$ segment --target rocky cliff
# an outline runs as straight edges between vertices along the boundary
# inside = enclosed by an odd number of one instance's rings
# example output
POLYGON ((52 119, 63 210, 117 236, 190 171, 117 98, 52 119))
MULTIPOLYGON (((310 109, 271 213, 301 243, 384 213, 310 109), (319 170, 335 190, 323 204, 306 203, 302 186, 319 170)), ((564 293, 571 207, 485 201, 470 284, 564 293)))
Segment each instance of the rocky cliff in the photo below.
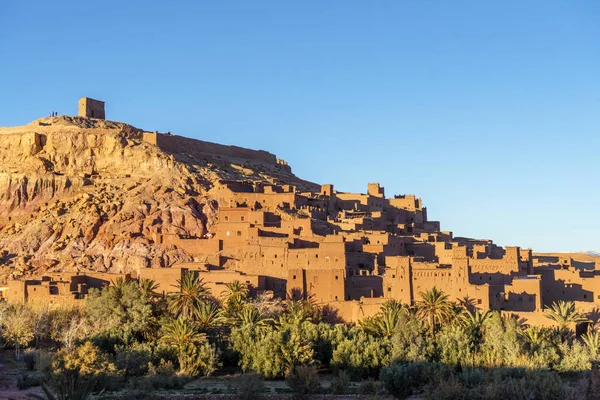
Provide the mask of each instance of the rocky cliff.
POLYGON ((270 181, 297 185, 301 189, 315 189, 315 185, 297 178, 286 164, 269 153, 160 134, 168 147, 146 138, 158 136, 123 123, 77 117, 41 118, 23 127, 0 128, 0 282, 12 277, 21 277, 50 270, 57 271, 93 270, 107 272, 130 272, 146 266, 168 266, 178 261, 191 261, 183 251, 153 243, 156 233, 173 233, 202 236, 215 221, 218 205, 209 192, 220 180, 237 179, 270 181))

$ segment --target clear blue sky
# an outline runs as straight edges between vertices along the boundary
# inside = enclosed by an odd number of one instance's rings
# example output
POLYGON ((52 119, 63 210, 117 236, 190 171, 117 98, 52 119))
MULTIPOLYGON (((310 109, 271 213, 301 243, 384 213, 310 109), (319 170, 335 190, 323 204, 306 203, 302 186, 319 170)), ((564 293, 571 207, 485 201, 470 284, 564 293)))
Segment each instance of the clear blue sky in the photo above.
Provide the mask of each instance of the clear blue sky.
POLYGON ((289 162, 297 176, 320 183, 334 183, 340 191, 365 191, 368 181, 380 181, 388 194, 413 193, 422 197, 432 219, 442 220, 442 228, 463 236, 490 238, 502 245, 519 245, 541 251, 600 250, 600 130, 600 1, 585 1, 346 1, 0 1, 0 125, 21 125, 54 111, 76 115, 76 100, 84 95, 107 101, 107 118, 127 122, 148 130, 169 131, 194 138, 269 150, 289 162))

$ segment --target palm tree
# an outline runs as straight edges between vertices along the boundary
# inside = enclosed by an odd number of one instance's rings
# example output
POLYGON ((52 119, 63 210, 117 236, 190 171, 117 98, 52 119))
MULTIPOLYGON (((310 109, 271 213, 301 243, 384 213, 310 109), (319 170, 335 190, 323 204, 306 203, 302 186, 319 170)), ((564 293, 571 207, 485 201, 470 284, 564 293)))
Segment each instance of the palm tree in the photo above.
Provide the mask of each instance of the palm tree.
POLYGON ((202 302, 207 299, 210 294, 210 290, 206 286, 202 279, 198 279, 198 275, 188 272, 182 276, 175 286, 180 290, 172 294, 171 294, 168 308, 175 316, 179 316, 187 318, 191 318, 202 302))
POLYGON ((234 313, 243 305, 247 298, 249 291, 248 285, 236 280, 226 284, 226 288, 221 294, 221 298, 223 301, 227 310, 228 311, 234 313))
POLYGON ((287 300, 286 303, 287 312, 284 313, 279 316, 279 325, 289 324, 295 326, 300 326, 303 322, 308 321, 313 321, 312 314, 314 314, 314 305, 310 301, 294 300, 287 300))
POLYGON ((480 330, 483 326, 484 322, 491 316, 490 310, 486 310, 482 312, 478 310, 473 311, 464 311, 460 316, 462 325, 469 330, 480 330))
POLYGON ((184 317, 175 319, 163 327, 163 335, 161 339, 164 343, 172 347, 176 350, 180 367, 180 371, 185 374, 191 375, 195 375, 198 369, 196 357, 198 347, 207 341, 206 335, 198 331, 194 322, 184 317))
POLYGON ((380 337, 391 337, 394 333, 396 326, 399 324, 402 313, 407 312, 406 308, 399 302, 395 300, 389 300, 383 304, 379 313, 372 317, 365 318, 359 322, 359 324, 363 330, 380 337))
POLYGON ((206 336, 202 333, 198 332, 196 325, 193 321, 185 317, 175 319, 168 323, 163 328, 163 332, 162 341, 178 350, 185 348, 190 345, 195 346, 202 344, 206 340, 206 336))
POLYGON ((587 333, 582 335, 581 338, 584 343, 588 349, 590 354, 591 354, 593 359, 597 359, 600 354, 600 334, 596 331, 591 330, 587 333))
POLYGON ((585 322, 589 322, 589 319, 582 313, 576 310, 575 302, 560 300, 561 301, 554 302, 549 309, 546 309, 547 313, 546 317, 557 323, 560 330, 563 331, 571 331, 569 325, 576 325, 585 322))
POLYGON ((139 285, 140 289, 145 296, 149 299, 154 299, 160 297, 160 295, 157 291, 159 286, 155 281, 150 279, 143 278, 139 281, 139 285))
POLYGON ((224 324, 226 320, 223 316, 221 311, 219 307, 214 303, 210 301, 203 301, 198 307, 195 311, 194 315, 197 323, 199 327, 200 331, 206 332, 224 324))
POLYGON ((252 330, 257 329, 260 331, 268 327, 273 321, 272 319, 268 318, 264 318, 261 314, 253 305, 249 304, 245 304, 242 308, 238 313, 236 317, 236 322, 241 328, 248 329, 252 330))
POLYGON ((428 291, 419 293, 422 300, 417 302, 416 306, 417 308, 416 316, 427 320, 431 334, 434 335, 435 333, 436 326, 450 319, 452 315, 453 307, 446 294, 434 287, 428 291))
POLYGON ((548 331, 538 326, 533 326, 524 331, 523 337, 529 348, 532 354, 537 353, 547 338, 548 334, 548 331))

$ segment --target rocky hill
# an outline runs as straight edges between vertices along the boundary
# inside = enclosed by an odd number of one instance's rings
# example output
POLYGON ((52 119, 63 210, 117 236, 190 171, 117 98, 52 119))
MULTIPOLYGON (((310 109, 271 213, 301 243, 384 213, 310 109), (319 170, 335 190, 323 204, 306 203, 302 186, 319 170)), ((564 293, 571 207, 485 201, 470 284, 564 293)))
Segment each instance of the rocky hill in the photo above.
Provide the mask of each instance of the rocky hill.
POLYGON ((75 271, 130 272, 146 266, 169 266, 178 261, 190 261, 189 256, 180 250, 164 247, 153 242, 156 233, 175 233, 202 237, 215 221, 217 204, 210 191, 222 180, 239 179, 293 184, 304 190, 314 190, 316 185, 297 178, 286 164, 268 152, 221 145, 168 135, 157 135, 126 124, 102 120, 62 116, 40 119, 21 127, 0 128, 0 281, 50 270, 75 271), (164 145, 157 143, 156 136, 164 138, 164 145))

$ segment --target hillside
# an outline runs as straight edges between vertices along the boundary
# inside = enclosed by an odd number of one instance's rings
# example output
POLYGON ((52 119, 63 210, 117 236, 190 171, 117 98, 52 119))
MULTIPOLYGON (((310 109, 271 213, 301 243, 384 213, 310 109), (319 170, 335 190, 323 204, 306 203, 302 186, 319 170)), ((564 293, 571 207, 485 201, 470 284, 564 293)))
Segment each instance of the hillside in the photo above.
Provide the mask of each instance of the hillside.
POLYGON ((297 178, 286 164, 269 153, 193 140, 170 135, 156 135, 123 123, 77 117, 62 116, 39 119, 25 126, 0 128, 0 282, 12 277, 20 277, 51 270, 74 271, 130 272, 148 266, 169 266, 178 261, 190 261, 189 256, 180 250, 164 247, 153 242, 153 235, 157 233, 176 233, 201 237, 216 219, 216 202, 210 192, 223 180, 267 181, 294 184, 301 189, 316 189, 316 185, 297 178), (157 147, 157 136, 165 140, 157 147))

